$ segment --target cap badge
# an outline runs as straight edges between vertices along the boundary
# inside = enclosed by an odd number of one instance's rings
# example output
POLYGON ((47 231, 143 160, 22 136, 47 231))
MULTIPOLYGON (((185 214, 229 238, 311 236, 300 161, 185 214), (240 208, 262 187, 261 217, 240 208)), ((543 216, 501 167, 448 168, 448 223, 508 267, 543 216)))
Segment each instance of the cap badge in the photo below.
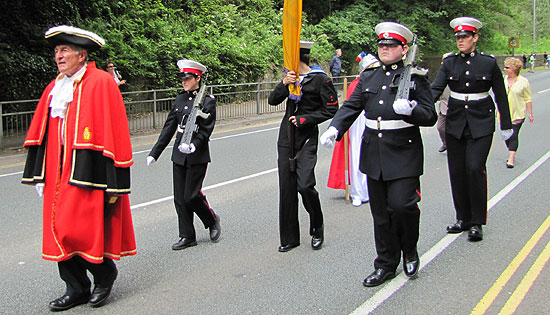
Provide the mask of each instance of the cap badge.
POLYGON ((383 35, 384 38, 389 38, 390 37, 388 32, 384 32, 383 35))
POLYGON ((456 28, 459 30, 459 31, 463 29, 463 26, 461 25, 456 28))

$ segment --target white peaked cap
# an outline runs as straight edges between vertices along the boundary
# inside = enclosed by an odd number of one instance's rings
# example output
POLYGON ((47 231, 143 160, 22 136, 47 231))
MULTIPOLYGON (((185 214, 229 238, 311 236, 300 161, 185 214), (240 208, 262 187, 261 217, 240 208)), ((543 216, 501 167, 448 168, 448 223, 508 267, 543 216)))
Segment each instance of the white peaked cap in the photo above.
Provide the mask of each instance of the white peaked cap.
POLYGON ((455 33, 455 35, 459 35, 464 34, 468 31, 475 33, 481 28, 483 24, 478 20, 474 18, 470 17, 460 17, 454 19, 450 22, 450 26, 454 29, 455 33))
POLYGON ((383 22, 376 25, 375 30, 379 37, 379 42, 389 43, 393 40, 397 40, 404 45, 413 40, 414 35, 408 28, 401 24, 393 22, 383 22))
POLYGON ((179 73, 183 76, 187 76, 195 74, 195 75, 200 76, 205 72, 207 71, 207 67, 198 62, 191 60, 185 59, 177 61, 177 65, 179 69, 179 73))

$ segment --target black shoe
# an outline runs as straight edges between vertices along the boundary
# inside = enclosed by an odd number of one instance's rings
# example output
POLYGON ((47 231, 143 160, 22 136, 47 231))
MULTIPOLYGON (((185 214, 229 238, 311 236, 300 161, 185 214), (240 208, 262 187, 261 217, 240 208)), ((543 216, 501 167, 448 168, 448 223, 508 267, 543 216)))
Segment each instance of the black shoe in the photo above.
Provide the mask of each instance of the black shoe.
POLYGON ((278 249, 279 252, 287 252, 300 245, 299 243, 296 243, 292 244, 288 244, 279 246, 278 249))
POLYGON ((473 225, 470 229, 468 235, 468 240, 471 241, 475 242, 476 241, 481 241, 483 238, 483 233, 481 225, 473 225))
POLYGON ((94 288, 90 297, 89 302, 91 307, 99 307, 103 305, 109 296, 111 292, 114 283, 119 272, 115 269, 111 277, 108 281, 108 283, 104 284, 97 283, 94 288))
POLYGON ((444 144, 438 149, 438 153, 439 152, 441 153, 446 151, 447 149, 446 145, 444 144))
POLYGON ((391 279, 395 277, 395 272, 389 271, 379 268, 378 268, 373 272, 363 281, 363 285, 367 287, 372 287, 377 286, 383 283, 387 280, 391 279))
POLYGON ((78 305, 84 304, 88 302, 90 296, 89 292, 83 295, 75 296, 70 296, 66 294, 54 300, 49 303, 49 307, 51 311, 63 311, 71 308, 78 305))
POLYGON ((457 220, 457 222, 451 225, 448 225, 446 228, 447 233, 461 233, 461 232, 469 230, 470 226, 469 224, 465 223, 461 220, 457 220))
POLYGON ((506 163, 506 167, 512 169, 510 168, 514 168, 514 164, 510 164, 507 159, 506 163))
POLYGON ((180 240, 172 245, 172 249, 175 250, 179 250, 184 249, 188 247, 196 246, 197 244, 196 240, 194 239, 184 238, 180 238, 180 240))
POLYGON ((216 219, 215 223, 210 227, 209 226, 210 238, 213 242, 215 242, 219 239, 221 232, 220 219, 218 215, 217 214, 215 215, 216 219))
POLYGON ((415 277, 417 273, 419 268, 420 262, 417 250, 415 250, 413 254, 407 254, 403 253, 403 267, 405 275, 410 278, 415 277))
POLYGON ((321 249, 322 245, 324 241, 324 229, 322 225, 320 228, 315 229, 315 233, 314 231, 312 238, 311 243, 312 248, 315 250, 321 249))

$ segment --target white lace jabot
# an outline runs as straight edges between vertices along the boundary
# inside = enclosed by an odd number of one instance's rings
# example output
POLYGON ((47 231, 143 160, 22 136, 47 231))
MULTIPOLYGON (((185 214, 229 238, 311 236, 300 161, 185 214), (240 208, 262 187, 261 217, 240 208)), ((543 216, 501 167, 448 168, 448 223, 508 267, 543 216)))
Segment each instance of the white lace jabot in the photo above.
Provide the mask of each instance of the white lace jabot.
POLYGON ((67 108, 67 104, 73 100, 73 86, 74 82, 77 78, 81 78, 84 73, 86 69, 86 64, 71 77, 64 76, 60 79, 56 81, 54 87, 49 94, 52 98, 50 103, 51 111, 50 115, 52 118, 59 117, 63 119, 65 118, 67 108))

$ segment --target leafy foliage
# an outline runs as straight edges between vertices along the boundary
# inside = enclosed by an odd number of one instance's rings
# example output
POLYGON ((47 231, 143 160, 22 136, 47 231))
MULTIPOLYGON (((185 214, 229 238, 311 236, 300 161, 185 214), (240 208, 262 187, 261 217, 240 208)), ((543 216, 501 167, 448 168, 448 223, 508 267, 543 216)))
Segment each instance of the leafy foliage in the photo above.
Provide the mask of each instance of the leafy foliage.
MULTIPOLYGON (((106 46, 91 56, 102 69, 108 61, 113 61, 127 82, 121 89, 136 90, 178 87, 176 60, 190 58, 201 62, 209 68, 211 84, 238 83, 254 81, 280 76, 282 65, 282 8, 285 0, 39 0, 12 0, 0 14, 0 100, 38 98, 45 85, 57 74, 52 49, 43 38, 44 32, 51 26, 62 24, 72 25, 91 30, 105 38, 106 46)), ((303 17, 302 38, 315 41, 312 51, 312 61, 327 69, 336 48, 342 48, 344 73, 353 75, 356 65, 355 58, 360 51, 376 52, 376 37, 373 26, 382 21, 395 21, 406 25, 417 34, 421 55, 437 55, 457 49, 449 24, 450 19, 460 16, 475 16, 484 22, 479 45, 480 49, 492 53, 508 53, 507 42, 508 37, 521 37, 521 47, 515 53, 528 53, 532 50, 533 0, 506 1, 502 0, 483 0, 483 7, 478 0, 303 0, 303 17)), ((550 39, 546 37, 550 26, 550 2, 538 0, 536 47, 549 45, 550 39)))

